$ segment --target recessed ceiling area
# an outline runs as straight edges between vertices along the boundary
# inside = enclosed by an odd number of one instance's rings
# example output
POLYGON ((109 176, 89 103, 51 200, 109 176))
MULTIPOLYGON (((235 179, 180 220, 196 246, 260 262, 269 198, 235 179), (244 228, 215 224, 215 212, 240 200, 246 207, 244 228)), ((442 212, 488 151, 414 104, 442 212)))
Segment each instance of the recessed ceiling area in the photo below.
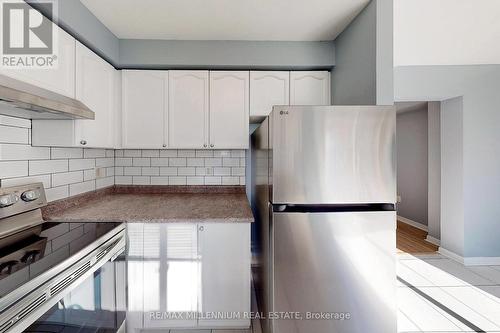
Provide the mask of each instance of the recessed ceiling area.
POLYGON ((370 1, 367 0, 201 0, 80 0, 113 34, 122 39, 198 40, 236 40, 269 41, 332 41, 370 1))

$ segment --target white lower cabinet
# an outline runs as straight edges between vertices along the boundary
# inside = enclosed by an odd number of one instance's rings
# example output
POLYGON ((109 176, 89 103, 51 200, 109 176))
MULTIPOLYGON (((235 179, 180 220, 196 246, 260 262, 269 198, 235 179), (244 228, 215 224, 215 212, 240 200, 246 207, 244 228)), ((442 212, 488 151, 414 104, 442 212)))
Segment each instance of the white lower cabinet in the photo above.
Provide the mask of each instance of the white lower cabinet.
POLYGON ((128 296, 127 328, 131 331, 147 329, 196 328, 212 329, 219 328, 249 328, 250 320, 244 318, 244 314, 250 312, 250 274, 251 262, 250 239, 250 224, 204 223, 184 223, 154 224, 128 224, 129 245, 127 257, 128 273, 128 296), (236 312, 242 314, 239 320, 236 315, 214 320, 214 315, 236 312))

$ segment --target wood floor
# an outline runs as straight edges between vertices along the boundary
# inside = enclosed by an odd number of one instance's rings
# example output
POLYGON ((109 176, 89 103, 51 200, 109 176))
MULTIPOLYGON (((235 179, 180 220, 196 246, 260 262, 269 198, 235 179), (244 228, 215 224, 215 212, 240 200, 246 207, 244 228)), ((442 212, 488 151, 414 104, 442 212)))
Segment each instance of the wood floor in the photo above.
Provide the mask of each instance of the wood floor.
POLYGON ((437 246, 426 241, 427 232, 419 229, 407 224, 397 220, 397 245, 398 253, 433 253, 439 250, 437 246))

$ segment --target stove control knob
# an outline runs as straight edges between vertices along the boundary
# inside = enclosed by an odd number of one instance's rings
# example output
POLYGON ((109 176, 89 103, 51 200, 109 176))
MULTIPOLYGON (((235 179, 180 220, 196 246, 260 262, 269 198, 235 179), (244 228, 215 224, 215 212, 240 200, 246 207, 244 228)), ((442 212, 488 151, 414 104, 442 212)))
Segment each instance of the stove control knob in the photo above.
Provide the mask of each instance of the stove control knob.
POLYGON ((21 196, 21 199, 26 202, 30 202, 38 199, 39 197, 40 199, 40 192, 37 190, 29 190, 24 192, 23 192, 21 196))
POLYGON ((8 194, 6 195, 0 196, 0 208, 3 208, 8 207, 16 203, 19 199, 19 197, 15 194, 8 194))

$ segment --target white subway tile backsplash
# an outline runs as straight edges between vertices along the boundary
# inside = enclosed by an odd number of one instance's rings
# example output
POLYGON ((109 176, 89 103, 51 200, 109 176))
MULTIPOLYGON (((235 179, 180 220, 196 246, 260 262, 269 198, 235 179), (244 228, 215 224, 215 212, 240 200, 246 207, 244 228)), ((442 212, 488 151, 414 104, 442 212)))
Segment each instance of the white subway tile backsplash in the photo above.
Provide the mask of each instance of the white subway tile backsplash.
POLYGON ((72 172, 62 173, 57 173, 52 175, 52 186, 56 187, 59 186, 83 182, 84 178, 83 171, 76 171, 72 172))
POLYGON ((14 186, 37 182, 43 182, 49 202, 116 184, 159 185, 236 185, 245 183, 245 150, 185 150, 129 149, 121 150, 82 148, 34 147, 30 145, 30 135, 31 121, 0 116, 0 186, 14 186), (105 177, 96 179, 96 167, 105 169, 105 177))
POLYGON ((149 158, 133 158, 133 166, 148 167, 151 165, 151 159, 149 158))
POLYGON ((187 166, 190 167, 197 167, 204 166, 204 159, 202 158, 187 158, 187 166))
POLYGON ((195 150, 178 150, 177 156, 180 157, 195 157, 195 154, 196 156, 195 150))
POLYGON ((159 157, 159 150, 142 150, 142 157, 147 157, 151 158, 155 157, 159 157))
POLYGON ((139 176, 142 174, 141 171, 142 170, 141 167, 124 167, 124 175, 129 176, 139 176))
POLYGON ((177 150, 160 150, 160 157, 169 157, 167 158, 173 157, 177 157, 177 150))
POLYGON ((51 159, 66 159, 79 158, 83 158, 83 149, 81 148, 57 148, 53 147, 52 149, 51 147, 51 159))
POLYGON ((240 158, 223 158, 223 166, 226 167, 239 167, 240 165, 240 158))
POLYGON ((28 176, 28 161, 0 161, 0 177, 1 179, 5 178, 20 177, 28 176))
POLYGON ((192 177, 187 177, 187 185, 204 185, 204 177, 196 176, 192 177))
POLYGON ((206 158, 205 161, 205 166, 208 167, 221 167, 222 165, 222 158, 206 158))
POLYGON ((122 158, 116 157, 115 160, 115 165, 118 166, 132 166, 132 158, 122 158))
POLYGON ((173 167, 160 167, 160 175, 163 176, 176 176, 177 174, 177 168, 173 167))
POLYGON ((227 150, 215 150, 214 153, 214 157, 230 157, 231 155, 231 151, 227 150))
POLYGON ((133 176, 133 179, 132 184, 135 185, 150 185, 151 181, 151 177, 147 176, 133 176))
POLYGON ((222 184, 222 180, 220 176, 206 176, 205 179, 205 185, 220 185, 222 184))
POLYGON ((169 177, 157 177, 153 176, 152 178, 151 176, 151 185, 167 185, 169 184, 168 179, 169 181, 169 177))
POLYGON ((87 148, 89 149, 84 149, 84 158, 102 158, 106 157, 106 151, 103 149, 97 149, 87 148))
POLYGON ((187 159, 185 158, 169 158, 169 166, 174 167, 182 167, 187 165, 187 159))
POLYGON ((70 159, 69 162, 69 171, 74 171, 81 170, 90 169, 95 167, 95 159, 70 159))
POLYGON ((141 150, 134 150, 128 149, 123 151, 123 156, 126 157, 141 157, 142 153, 141 154, 141 150))
POLYGON ((226 177, 222 177, 222 185, 239 185, 239 177, 230 177, 224 176, 226 177))
POLYGON ((168 166, 169 160, 169 158, 151 158, 151 166, 168 166))
POLYGON ((69 185, 64 185, 66 186, 55 187, 47 189, 48 188, 45 189, 46 197, 48 202, 61 199, 66 198, 69 196, 69 185))
POLYGON ((38 147, 33 147, 28 145, 14 144, 0 144, 0 159, 5 161, 10 160, 29 160, 46 159, 50 159, 50 148, 38 147))
POLYGON ((142 175, 145 176, 159 176, 160 174, 160 168, 158 167, 143 167, 142 170, 142 175))
POLYGON ((68 172, 68 160, 35 160, 33 161, 29 161, 29 175, 49 174, 63 172, 68 172))
POLYGON ((96 167, 109 167, 114 165, 114 158, 96 158, 95 163, 96 163, 96 167))
POLYGON ((115 185, 114 184, 114 177, 112 176, 108 177, 102 178, 96 180, 96 189, 99 189, 111 186, 115 185))
POLYGON ((195 174, 195 168, 193 167, 179 167, 178 170, 178 175, 181 176, 194 176, 195 174))
POLYGON ((25 177, 14 178, 10 178, 2 179, 1 184, 2 187, 7 187, 24 185, 32 183, 42 182, 44 186, 44 188, 50 188, 51 186, 51 175, 41 175, 37 176, 25 177))
POLYGON ((0 125, 0 143, 9 143, 28 144, 29 140, 29 130, 26 128, 16 127, 12 127, 0 125))
POLYGON ((93 180, 84 182, 81 183, 71 184, 69 189, 70 191, 70 196, 72 196, 91 191, 95 190, 95 182, 96 181, 93 180))
POLYGON ((231 174, 231 168, 225 167, 217 167, 215 168, 214 169, 214 173, 212 173, 216 176, 230 176, 231 174))
POLYGON ((169 185, 186 185, 187 183, 187 178, 182 176, 170 176, 169 179, 169 185))

